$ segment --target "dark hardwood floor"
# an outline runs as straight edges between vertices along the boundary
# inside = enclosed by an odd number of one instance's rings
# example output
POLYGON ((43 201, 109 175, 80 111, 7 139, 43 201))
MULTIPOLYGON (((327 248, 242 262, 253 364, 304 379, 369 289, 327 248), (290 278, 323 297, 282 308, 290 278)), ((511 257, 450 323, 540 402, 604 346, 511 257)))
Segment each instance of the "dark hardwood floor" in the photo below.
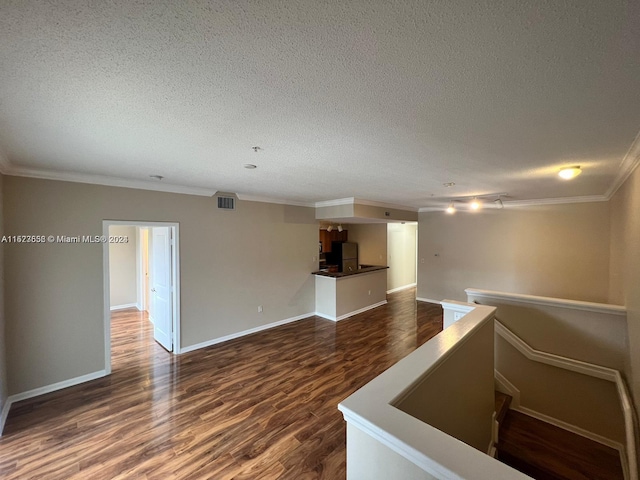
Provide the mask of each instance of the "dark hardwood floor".
POLYGON ((624 478, 619 452, 611 448, 550 424, 513 410, 509 410, 500 428, 498 450, 498 458, 505 463, 539 480, 620 480, 624 478))
POLYGON ((4 479, 233 479, 283 478, 290 479, 344 479, 346 468, 345 425, 336 404, 443 329, 441 306, 414 301, 415 289, 389 295, 389 304, 337 323, 314 317, 175 357, 153 342, 151 327, 143 314, 132 310, 115 313, 112 318, 112 375, 13 405, 0 444, 0 477, 4 479))

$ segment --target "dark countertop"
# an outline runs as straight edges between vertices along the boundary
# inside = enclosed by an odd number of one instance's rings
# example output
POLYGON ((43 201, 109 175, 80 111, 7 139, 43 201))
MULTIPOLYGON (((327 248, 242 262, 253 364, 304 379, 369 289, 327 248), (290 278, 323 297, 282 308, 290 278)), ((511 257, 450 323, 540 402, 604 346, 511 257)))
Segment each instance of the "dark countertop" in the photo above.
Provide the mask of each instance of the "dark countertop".
POLYGON ((312 272, 313 275, 323 276, 335 278, 340 278, 348 276, 356 275, 381 270, 388 269, 388 266, 362 265, 361 265, 359 269, 355 271, 351 272, 329 272, 325 270, 321 270, 312 272))

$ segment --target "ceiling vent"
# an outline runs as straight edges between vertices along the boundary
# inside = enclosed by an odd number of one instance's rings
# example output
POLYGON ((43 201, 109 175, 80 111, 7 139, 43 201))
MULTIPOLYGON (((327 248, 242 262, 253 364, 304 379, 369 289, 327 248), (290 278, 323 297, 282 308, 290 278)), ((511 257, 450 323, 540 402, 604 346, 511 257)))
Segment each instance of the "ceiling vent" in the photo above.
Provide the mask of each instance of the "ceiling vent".
POLYGON ((219 196, 217 198, 217 204, 219 209, 223 209, 234 210, 235 208, 235 197, 219 196))

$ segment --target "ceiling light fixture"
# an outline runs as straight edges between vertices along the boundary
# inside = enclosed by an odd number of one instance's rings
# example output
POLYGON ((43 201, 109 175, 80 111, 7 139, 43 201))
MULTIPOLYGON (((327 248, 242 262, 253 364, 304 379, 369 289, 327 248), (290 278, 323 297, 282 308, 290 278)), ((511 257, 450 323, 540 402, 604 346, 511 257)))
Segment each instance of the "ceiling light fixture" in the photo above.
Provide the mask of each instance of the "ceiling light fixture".
POLYGON ((328 231, 326 232, 331 232, 333 229, 334 228, 330 225, 329 225, 326 230, 328 231))
POLYGON ((503 209, 504 207, 504 205, 501 199, 502 198, 497 198, 499 199, 494 200, 494 206, 495 204, 498 209, 503 209))
POLYGON ((580 174, 581 172, 581 167, 579 166, 571 166, 573 167, 568 167, 563 169, 559 171, 558 175, 562 178, 566 180, 569 180, 574 178, 580 174))
POLYGON ((456 211, 456 209, 454 205, 453 200, 449 205, 447 209, 446 208, 446 213, 450 214, 454 214, 456 211))
POLYGON ((343 229, 342 225, 339 225, 337 229, 338 229, 338 232, 342 232, 343 230, 343 229))
POLYGON ((155 174, 153 175, 149 175, 150 177, 151 178, 158 181, 161 181, 164 177, 160 175, 155 175, 155 174))
POLYGON ((443 186, 448 188, 451 187, 455 186, 455 183, 453 182, 445 182, 447 183, 443 183, 443 186))
POLYGON ((470 205, 471 209, 476 210, 477 210, 481 208, 481 203, 476 199, 478 198, 474 198, 470 205))
POLYGON ((247 169, 255 169, 258 167, 254 164, 244 164, 244 168, 247 169))

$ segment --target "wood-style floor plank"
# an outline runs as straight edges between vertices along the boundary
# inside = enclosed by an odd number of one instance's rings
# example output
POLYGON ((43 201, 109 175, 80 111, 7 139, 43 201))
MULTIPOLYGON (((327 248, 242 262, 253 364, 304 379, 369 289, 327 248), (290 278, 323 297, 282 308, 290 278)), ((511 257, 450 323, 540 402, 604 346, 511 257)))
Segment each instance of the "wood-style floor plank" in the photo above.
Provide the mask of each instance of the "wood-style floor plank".
POLYGON ((151 326, 145 315, 132 309, 112 313, 112 375, 13 405, 0 444, 0 479, 149 479, 344 479, 346 471, 345 425, 336 404, 442 330, 441 306, 415 301, 415 288, 389 295, 389 304, 337 323, 314 317, 179 356, 171 355, 154 342, 151 326))
POLYGON ((620 480, 624 478, 619 452, 611 448, 550 424, 513 410, 509 410, 500 428, 498 450, 498 458, 505 463, 539 480, 620 480))

